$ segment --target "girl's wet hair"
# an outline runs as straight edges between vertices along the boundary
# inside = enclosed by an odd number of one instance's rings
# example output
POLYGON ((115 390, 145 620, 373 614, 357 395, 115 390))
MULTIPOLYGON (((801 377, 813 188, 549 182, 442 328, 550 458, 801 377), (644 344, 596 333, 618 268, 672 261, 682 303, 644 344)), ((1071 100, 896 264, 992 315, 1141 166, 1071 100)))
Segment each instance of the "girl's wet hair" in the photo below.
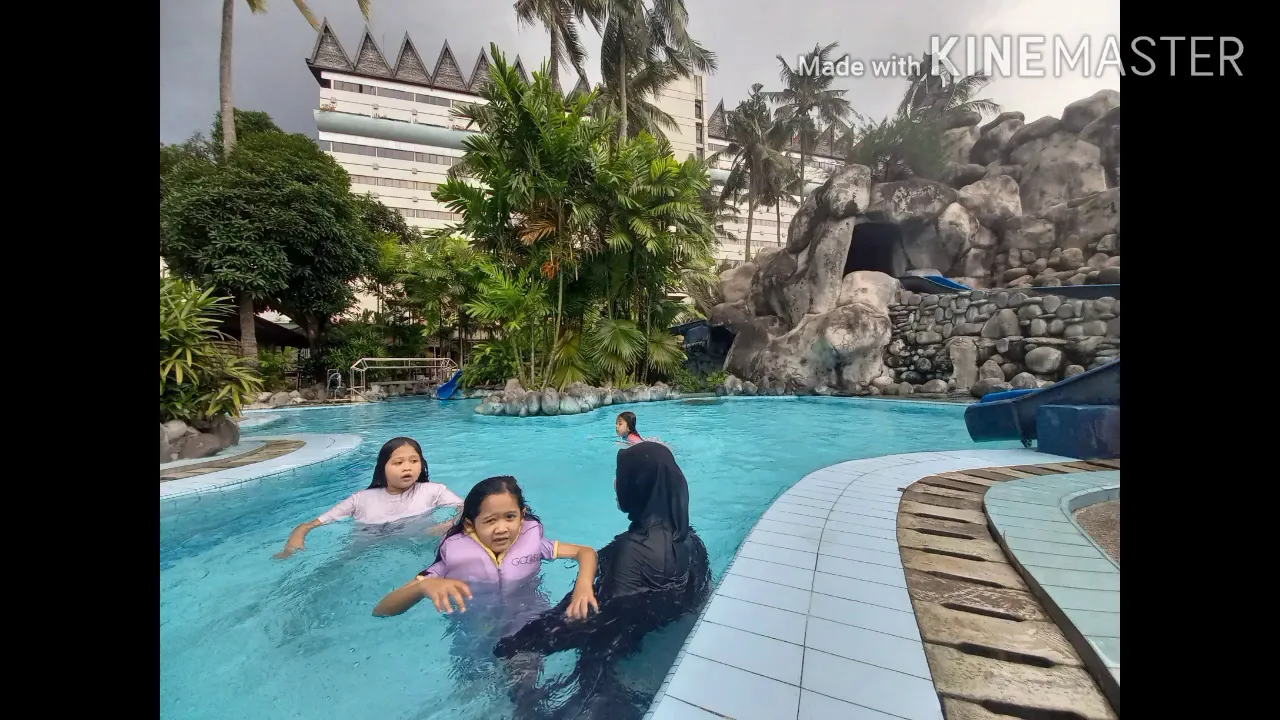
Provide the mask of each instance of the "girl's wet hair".
MULTIPOLYGON (((524 511, 524 519, 540 522, 538 516, 534 514, 526 502, 522 490, 513 476, 505 475, 487 478, 476 484, 466 495, 462 509, 451 528, 445 534, 440 547, 443 548, 444 541, 453 536, 465 532, 465 523, 469 521, 474 524, 484 500, 493 495, 510 494, 515 498, 517 505, 524 511)), ((440 561, 440 550, 437 550, 436 560, 440 561)))
POLYGON ((429 473, 427 461, 419 443, 410 437, 398 437, 390 440, 380 449, 374 471, 372 481, 368 489, 385 488, 387 485, 385 468, 393 453, 398 449, 406 445, 411 446, 417 453, 421 461, 421 471, 416 483, 429 483, 429 473))
POLYGON ((622 420, 626 426, 629 434, 634 434, 638 435, 637 426, 637 418, 634 412, 629 411, 625 411, 619 414, 618 418, 622 420))

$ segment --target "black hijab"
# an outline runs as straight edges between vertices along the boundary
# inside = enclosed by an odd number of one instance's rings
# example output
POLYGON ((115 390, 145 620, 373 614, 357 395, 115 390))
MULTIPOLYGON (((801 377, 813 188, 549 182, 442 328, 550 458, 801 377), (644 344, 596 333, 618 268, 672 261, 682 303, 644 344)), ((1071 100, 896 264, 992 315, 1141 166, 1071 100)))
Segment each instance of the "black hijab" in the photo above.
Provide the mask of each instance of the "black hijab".
POLYGON ((653 526, 660 524, 671 533, 673 542, 681 542, 687 537, 689 530, 689 495, 687 481, 669 449, 660 443, 642 442, 619 451, 617 458, 617 499, 619 508, 628 515, 631 522, 630 532, 643 533, 653 526))

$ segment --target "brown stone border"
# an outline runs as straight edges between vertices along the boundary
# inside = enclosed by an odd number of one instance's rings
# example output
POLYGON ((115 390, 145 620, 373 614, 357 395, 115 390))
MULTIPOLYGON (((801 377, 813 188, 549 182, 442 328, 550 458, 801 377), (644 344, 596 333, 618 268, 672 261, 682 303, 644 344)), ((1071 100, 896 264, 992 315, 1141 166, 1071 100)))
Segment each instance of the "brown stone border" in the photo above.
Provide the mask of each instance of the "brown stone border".
POLYGON ((995 720, 999 718, 1079 718, 1083 720, 1116 720, 1118 713, 1086 668, 1079 654, 1032 592, 991 533, 983 509, 983 496, 992 485, 1014 479, 1044 475, 1119 469, 1118 459, 987 468, 942 473, 917 480, 904 489, 897 517, 897 537, 908 586, 932 676, 948 720, 995 720))
POLYGON ((299 440, 267 440, 262 448, 250 452, 223 459, 214 459, 208 462, 184 465, 160 471, 160 483, 188 478, 277 458, 295 451, 305 446, 306 442, 299 440))

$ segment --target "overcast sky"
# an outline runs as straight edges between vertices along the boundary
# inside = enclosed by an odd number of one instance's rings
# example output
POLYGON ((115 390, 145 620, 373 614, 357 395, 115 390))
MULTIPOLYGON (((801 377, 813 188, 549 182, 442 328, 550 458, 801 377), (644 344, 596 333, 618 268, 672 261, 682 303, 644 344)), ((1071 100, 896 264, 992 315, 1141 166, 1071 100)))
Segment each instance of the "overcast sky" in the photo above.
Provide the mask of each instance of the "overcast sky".
MULTIPOLYGON (((766 89, 778 89, 778 53, 794 66, 796 57, 818 43, 839 42, 839 50, 866 61, 927 52, 931 36, 1060 35, 1073 49, 1085 35, 1094 43, 1089 53, 1096 65, 1105 37, 1119 34, 1119 0, 1075 0, 1067 4, 1040 0, 897 0, 808 0, 687 0, 691 33, 719 56, 719 70, 707 80, 710 105, 723 99, 729 109, 746 95, 752 82, 762 82, 766 89)), ((268 111, 285 130, 316 135, 312 112, 318 105, 318 87, 304 62, 314 47, 315 33, 290 2, 274 0, 265 14, 252 15, 242 3, 235 8, 234 95, 236 107, 268 111)), ((407 30, 429 69, 447 38, 464 73, 469 75, 480 49, 495 41, 506 55, 521 55, 530 71, 544 59, 549 41, 542 28, 518 28, 510 0, 374 0, 371 29, 391 65, 407 30)), ((207 133, 218 104, 218 58, 221 3, 210 0, 160 0, 160 140, 178 142, 198 131, 207 133)), ((1081 67, 1053 78, 1051 48, 1030 65, 1050 71, 1044 78, 1001 77, 983 94, 1008 109, 1024 111, 1029 120, 1046 115, 1060 116, 1063 106, 1104 88, 1120 89, 1116 71, 1085 73, 1081 67)), ((895 109, 906 83, 901 78, 837 78, 855 110, 870 117, 881 118, 895 109)), ((315 15, 328 18, 349 55, 357 51, 364 24, 354 0, 309 0, 315 15)), ((588 75, 599 81, 598 37, 588 29, 588 75)), ((963 44, 950 56, 963 66, 963 44)))

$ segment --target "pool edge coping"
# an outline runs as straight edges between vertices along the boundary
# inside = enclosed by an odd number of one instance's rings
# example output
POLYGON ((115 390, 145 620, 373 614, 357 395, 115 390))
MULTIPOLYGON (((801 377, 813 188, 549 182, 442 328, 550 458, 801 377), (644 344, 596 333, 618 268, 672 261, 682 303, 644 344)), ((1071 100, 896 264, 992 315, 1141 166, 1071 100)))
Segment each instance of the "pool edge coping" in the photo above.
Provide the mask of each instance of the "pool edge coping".
POLYGON ((254 441, 288 440, 301 441, 305 444, 300 448, 281 456, 243 466, 226 469, 182 479, 160 482, 160 503, 164 503, 194 496, 224 491, 273 476, 289 473, 344 455, 358 448, 362 441, 358 434, 294 433, 295 434, 251 436, 244 439, 254 441))

